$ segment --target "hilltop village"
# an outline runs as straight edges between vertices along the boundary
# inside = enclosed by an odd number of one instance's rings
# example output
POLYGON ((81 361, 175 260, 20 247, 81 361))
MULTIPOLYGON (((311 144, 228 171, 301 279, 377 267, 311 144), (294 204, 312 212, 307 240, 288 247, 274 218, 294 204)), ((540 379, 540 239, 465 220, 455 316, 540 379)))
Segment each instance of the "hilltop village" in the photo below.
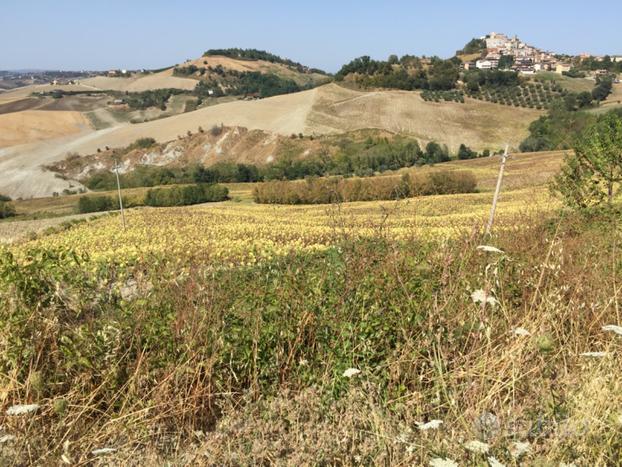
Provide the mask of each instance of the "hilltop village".
MULTIPOLYGON (((596 62, 604 63, 608 61, 616 63, 622 63, 622 56, 593 56, 586 53, 576 57, 564 56, 529 45, 516 36, 511 38, 504 34, 493 32, 480 38, 483 51, 479 59, 464 62, 464 69, 510 69, 525 75, 530 75, 540 71, 551 71, 561 74, 569 72, 573 67, 575 61, 583 61, 592 59, 596 62)), ((603 70, 594 70, 596 74, 606 74, 607 70, 603 66, 603 70)))

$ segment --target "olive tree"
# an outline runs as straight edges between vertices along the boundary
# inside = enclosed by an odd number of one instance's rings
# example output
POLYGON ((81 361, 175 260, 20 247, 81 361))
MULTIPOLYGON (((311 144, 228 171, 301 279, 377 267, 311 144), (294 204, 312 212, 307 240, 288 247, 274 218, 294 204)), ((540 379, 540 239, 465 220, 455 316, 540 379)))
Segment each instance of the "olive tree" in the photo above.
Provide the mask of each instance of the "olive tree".
POLYGON ((615 112, 610 112, 585 129, 576 140, 573 153, 567 156, 565 163, 559 175, 554 178, 552 185, 553 190, 560 194, 565 203, 569 206, 576 208, 585 208, 599 205, 605 203, 611 204, 622 182, 622 114, 615 112))

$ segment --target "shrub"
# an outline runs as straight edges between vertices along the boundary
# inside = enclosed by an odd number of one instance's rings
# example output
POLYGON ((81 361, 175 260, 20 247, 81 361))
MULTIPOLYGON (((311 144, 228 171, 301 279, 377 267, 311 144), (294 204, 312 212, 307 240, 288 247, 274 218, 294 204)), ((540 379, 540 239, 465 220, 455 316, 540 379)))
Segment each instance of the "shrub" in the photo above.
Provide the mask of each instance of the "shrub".
POLYGON ((6 195, 0 194, 0 202, 8 202, 12 200, 12 198, 6 195))
POLYGON ((208 202, 214 202, 228 200, 228 189, 224 186, 212 184, 195 184, 197 185, 179 186, 174 186, 170 188, 156 188, 148 190, 145 199, 145 205, 157 207, 190 205, 208 202))
POLYGON ((254 197, 256 202, 264 204, 326 204, 338 202, 347 202, 400 199, 415 196, 475 192, 477 183, 473 173, 465 171, 458 171, 452 172, 447 171, 424 174, 411 173, 400 176, 392 176, 368 178, 353 178, 345 179, 340 177, 318 178, 309 178, 303 181, 275 181, 262 183, 255 188, 254 197))
POLYGON ((15 208, 13 204, 7 201, 0 201, 0 219, 16 216, 16 212, 15 208))
POLYGON ((146 149, 151 147, 157 144, 156 140, 154 138, 148 137, 144 137, 146 138, 142 138, 138 139, 133 143, 128 146, 126 150, 128 151, 136 149, 146 149))
POLYGON ((567 156, 565 165, 552 183, 553 190, 560 194, 566 205, 575 208, 587 208, 605 203, 611 205, 622 181, 622 116, 613 111, 601 117, 594 123, 586 128, 577 139, 573 147, 575 153, 567 156))
POLYGON ((99 196, 84 196, 79 198, 78 203, 78 212, 82 213, 101 212, 119 209, 119 204, 116 198, 109 196, 97 195, 99 196))

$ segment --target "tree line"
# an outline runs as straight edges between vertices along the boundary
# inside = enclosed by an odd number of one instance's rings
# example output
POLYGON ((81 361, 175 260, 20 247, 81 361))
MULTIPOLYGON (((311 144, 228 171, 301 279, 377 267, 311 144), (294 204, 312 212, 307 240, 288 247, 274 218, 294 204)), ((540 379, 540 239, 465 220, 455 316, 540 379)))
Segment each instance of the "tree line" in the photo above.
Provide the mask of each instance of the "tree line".
MULTIPOLYGON (((270 164, 260 166, 230 162, 220 162, 208 167, 200 165, 181 167, 163 167, 143 165, 136 166, 134 170, 120 175, 122 186, 127 188, 192 183, 225 183, 304 179, 308 177, 335 176, 354 176, 365 177, 391 170, 407 167, 436 164, 449 161, 452 157, 447 146, 431 141, 422 149, 417 141, 409 138, 397 137, 393 140, 371 137, 361 143, 342 139, 338 152, 333 155, 326 152, 302 158, 287 154, 270 164)), ((90 190, 113 190, 116 186, 116 177, 111 171, 103 170, 95 173, 83 182, 90 190)), ((490 151, 484 151, 481 155, 462 144, 455 156, 459 159, 470 159, 481 156, 488 156, 490 151)))
MULTIPOLYGON (((136 197, 130 198, 123 196, 122 199, 125 208, 140 206, 169 207, 191 205, 203 203, 223 201, 228 199, 228 189, 222 185, 197 183, 188 185, 149 189, 143 197, 136 197)), ((87 195, 79 198, 77 208, 79 213, 102 212, 116 210, 120 208, 118 197, 114 196, 100 195, 87 195)))
POLYGON ((299 63, 262 50, 254 49, 230 48, 224 49, 208 49, 202 56, 224 56, 240 60, 261 60, 285 65, 295 69, 302 73, 311 73, 328 74, 320 69, 307 67, 299 63))
POLYGON ((289 181, 272 181, 259 184, 255 187, 253 195, 255 202, 265 204, 324 204, 345 202, 402 199, 412 197, 444 194, 471 193, 476 191, 477 183, 473 173, 466 171, 442 171, 423 174, 417 173, 406 173, 401 176, 387 176, 367 178, 319 177, 312 177, 305 180, 289 181))
POLYGON ((437 57, 431 57, 429 67, 424 67, 421 59, 407 55, 399 59, 395 56, 390 56, 388 61, 375 60, 367 56, 360 57, 343 66, 335 76, 336 81, 343 81, 347 76, 352 75, 358 84, 365 87, 381 87, 408 90, 426 89, 435 90, 449 90, 455 88, 460 75, 460 60, 455 57, 448 60, 444 60, 437 57))

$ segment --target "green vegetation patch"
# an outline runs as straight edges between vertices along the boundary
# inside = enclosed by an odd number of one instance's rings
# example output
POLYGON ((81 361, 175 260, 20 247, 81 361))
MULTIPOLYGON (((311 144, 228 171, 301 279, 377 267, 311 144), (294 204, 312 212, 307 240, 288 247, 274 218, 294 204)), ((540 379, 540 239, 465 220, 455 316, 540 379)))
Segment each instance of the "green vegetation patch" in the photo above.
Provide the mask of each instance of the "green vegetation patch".
POLYGON ((475 176, 471 172, 465 171, 453 171, 451 172, 434 172, 423 175, 417 174, 405 174, 401 176, 395 176, 346 179, 338 177, 326 178, 311 178, 304 181, 276 181, 259 184, 254 191, 254 199, 256 203, 271 204, 324 204, 346 202, 401 199, 412 197, 444 194, 471 193, 475 192, 477 184, 475 176))

